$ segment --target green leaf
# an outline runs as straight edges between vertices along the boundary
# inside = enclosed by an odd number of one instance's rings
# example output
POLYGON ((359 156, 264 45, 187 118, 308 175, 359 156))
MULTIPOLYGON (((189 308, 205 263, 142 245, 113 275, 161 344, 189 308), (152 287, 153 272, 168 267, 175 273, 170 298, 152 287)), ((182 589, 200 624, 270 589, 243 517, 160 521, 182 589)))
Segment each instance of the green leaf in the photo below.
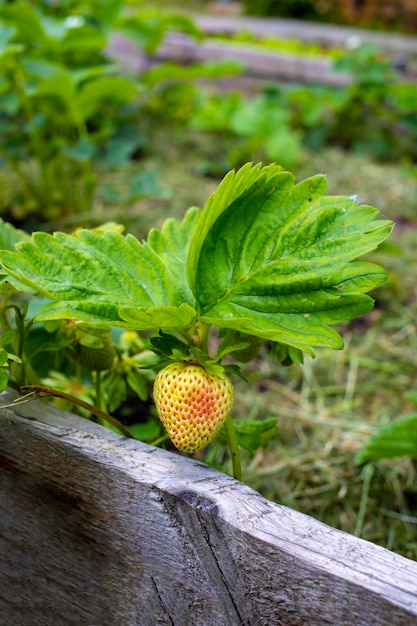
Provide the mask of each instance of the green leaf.
POLYGON ((2 270, 2 258, 3 254, 2 251, 14 251, 17 243, 25 240, 29 240, 29 235, 23 231, 14 227, 12 224, 5 222, 0 217, 0 292, 16 289, 19 290, 27 290, 20 282, 4 273, 2 270), (1 284, 8 280, 9 285, 1 284))
POLYGON ((81 137, 76 144, 70 146, 62 142, 61 147, 62 152, 71 160, 80 163, 86 163, 93 161, 98 151, 97 146, 94 142, 90 140, 86 137, 81 137))
POLYGON ((196 312, 194 308, 183 302, 179 307, 168 306, 152 307, 145 311, 141 311, 134 307, 120 307, 119 312, 120 316, 126 323, 126 325, 137 330, 145 330, 157 327, 170 327, 187 328, 191 326, 196 316, 196 312))
POLYGON ((11 224, 4 221, 0 218, 0 250, 14 250, 16 243, 29 239, 29 235, 22 230, 16 228, 11 224))
POLYGON ((239 445, 245 449, 253 452, 262 447, 266 447, 271 439, 275 438, 277 435, 277 418, 273 417, 261 421, 257 420, 234 420, 234 426, 237 434, 239 445))
POLYGON ((0 368, 0 394, 5 389, 8 383, 8 374, 6 370, 2 368, 0 368))
POLYGON ((84 120, 88 120, 94 115, 100 112, 104 103, 111 103, 113 106, 120 107, 132 101, 138 91, 138 87, 136 83, 128 78, 115 76, 102 76, 88 82, 81 86, 79 92, 74 101, 74 111, 78 111, 80 118, 84 120))
POLYGON ((187 211, 182 223, 172 218, 168 218, 164 223, 161 230, 152 229, 148 236, 148 244, 158 255, 170 269, 176 283, 177 288, 181 290, 184 301, 194 304, 195 300, 187 280, 185 269, 191 240, 193 233, 198 232, 200 227, 201 211, 196 206, 187 211), (197 230, 197 221, 199 225, 197 230))
POLYGON ((355 462, 361 464, 366 462, 405 456, 417 457, 417 414, 413 414, 408 416, 401 418, 381 428, 379 432, 367 441, 360 452, 355 456, 355 462))
POLYGON ((0 18, 7 24, 15 26, 18 32, 18 39, 29 42, 35 42, 37 46, 45 42, 47 36, 37 11, 25 2, 15 2, 0 6, 0 18))
POLYGON ((174 350, 185 354, 187 350, 187 344, 186 344, 178 338, 173 335, 165 333, 160 329, 158 336, 154 336, 150 338, 150 342, 155 353, 164 356, 171 356, 174 350))
MULTIPOLYGON (((272 417, 262 420, 252 420, 248 419, 240 420, 233 420, 234 429, 235 429, 239 445, 246 450, 250 452, 254 452, 262 447, 264 448, 268 445, 269 441, 277 436, 277 418, 272 417)), ((221 429, 219 436, 220 440, 225 444, 227 440, 224 429, 221 429)))
POLYGON ((128 388, 126 380, 113 370, 103 373, 103 388, 105 389, 106 399, 108 410, 112 413, 126 400, 128 388))
POLYGON ((197 284, 197 263, 199 259, 203 243, 212 226, 223 212, 242 194, 254 185, 259 184, 259 178, 263 182, 270 179, 283 169, 279 166, 273 165, 263 168, 261 164, 257 164, 247 163, 237 171, 232 170, 225 177, 220 184, 217 190, 209 197, 199 221, 198 229, 194 232, 190 245, 190 248, 187 260, 187 272, 188 282, 194 294, 200 288, 197 284))
POLYGON ((8 354, 6 350, 2 348, 0 348, 0 367, 4 366, 8 364, 8 354))
POLYGON ((342 338, 327 324, 335 324, 366 313, 373 307, 373 299, 363 294, 386 280, 386 271, 375 265, 350 261, 375 248, 391 232, 392 222, 373 220, 378 212, 371 207, 361 206, 352 198, 323 196, 327 184, 324 176, 316 176, 294 186, 292 176, 284 172, 271 177, 261 177, 237 197, 229 191, 227 200, 220 194, 219 205, 205 207, 209 214, 200 220, 197 238, 191 242, 190 255, 194 254, 195 271, 189 269, 200 318, 204 323, 230 328, 296 347, 311 353, 310 347, 317 345, 339 348, 343 346, 342 338))
POLYGON ((133 368, 128 373, 126 379, 127 384, 131 390, 135 392, 135 393, 142 401, 146 401, 149 397, 149 393, 148 384, 146 379, 141 372, 137 369, 133 368))
POLYGON ((80 54, 80 51, 88 59, 88 54, 93 55, 106 47, 107 43, 107 38, 96 28, 88 24, 84 24, 77 28, 73 28, 67 29, 63 38, 61 39, 59 48, 61 53, 67 54, 80 54))
POLYGON ((163 257, 163 247, 161 243, 161 257, 147 242, 141 243, 131 235, 123 236, 115 231, 95 230, 81 230, 73 234, 57 233, 53 236, 46 233, 35 233, 31 241, 19 243, 17 252, 2 252, 2 260, 9 274, 55 302, 44 307, 37 315, 37 320, 42 321, 55 319, 74 318, 83 321, 100 322, 141 330, 155 328, 159 326, 190 325, 195 313, 191 305, 185 302, 183 286, 177 283, 175 267, 173 273, 163 257))
POLYGON ((17 335, 17 331, 13 329, 11 330, 5 331, 3 330, 0 336, 0 345, 5 346, 9 345, 10 344, 16 339, 17 335))
POLYGON ((53 74, 45 78, 41 81, 32 95, 36 97, 51 97, 55 98, 68 110, 70 110, 75 96, 75 84, 70 72, 64 69, 57 68, 53 74))
POLYGON ((133 434, 135 438, 141 441, 151 441, 157 438, 159 434, 160 430, 160 425, 157 421, 153 420, 149 420, 144 423, 138 423, 128 426, 129 431, 133 434))

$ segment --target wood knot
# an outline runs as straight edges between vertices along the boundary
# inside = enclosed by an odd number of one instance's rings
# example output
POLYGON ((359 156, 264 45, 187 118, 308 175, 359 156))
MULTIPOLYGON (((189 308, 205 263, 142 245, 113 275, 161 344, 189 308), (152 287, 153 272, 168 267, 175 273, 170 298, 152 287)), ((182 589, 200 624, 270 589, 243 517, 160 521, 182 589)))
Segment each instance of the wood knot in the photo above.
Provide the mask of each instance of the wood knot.
POLYGON ((218 507, 216 502, 205 496, 203 496, 191 490, 183 490, 176 494, 177 497, 185 502, 194 509, 201 510, 207 512, 216 514, 218 511, 218 507))

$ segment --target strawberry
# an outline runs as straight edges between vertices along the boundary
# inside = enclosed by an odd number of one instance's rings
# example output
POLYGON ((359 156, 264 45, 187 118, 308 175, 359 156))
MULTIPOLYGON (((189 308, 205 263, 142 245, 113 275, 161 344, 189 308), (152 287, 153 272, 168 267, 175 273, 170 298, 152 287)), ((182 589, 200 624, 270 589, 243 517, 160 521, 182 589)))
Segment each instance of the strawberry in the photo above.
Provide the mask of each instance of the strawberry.
POLYGON ((67 353, 71 360, 90 371, 104 371, 110 369, 113 365, 115 354, 114 348, 109 334, 102 334, 100 338, 102 346, 95 348, 85 345, 80 342, 74 341, 72 345, 67 349, 67 353))
POLYGON ((219 376, 209 373, 205 367, 197 363, 184 361, 171 363, 157 374, 154 385, 154 399, 158 414, 172 441, 177 448, 188 453, 192 453, 208 445, 224 422, 233 405, 233 385, 225 375, 219 376))
POLYGON ((242 333, 237 333, 233 342, 233 343, 246 342, 249 344, 246 348, 242 348, 238 350, 232 352, 232 356, 234 357, 236 361, 243 363, 247 363, 256 358, 264 342, 262 338, 255 336, 242 333))

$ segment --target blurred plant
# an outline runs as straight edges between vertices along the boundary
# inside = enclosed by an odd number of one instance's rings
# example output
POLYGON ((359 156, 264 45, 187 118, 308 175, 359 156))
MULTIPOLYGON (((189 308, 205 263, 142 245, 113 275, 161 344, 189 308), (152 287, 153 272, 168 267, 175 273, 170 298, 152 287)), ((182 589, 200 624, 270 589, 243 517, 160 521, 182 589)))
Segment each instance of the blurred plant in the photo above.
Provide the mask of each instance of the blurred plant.
MULTIPOLYGON (((369 438, 357 455, 355 460, 358 464, 362 464, 387 459, 406 457, 417 458, 417 414, 414 413, 391 422, 379 428, 378 432, 369 438)), ((412 391, 406 395, 406 399, 412 402, 417 408, 417 391, 412 391)))
MULTIPOLYGON (((146 145, 146 125, 141 123, 147 85, 135 76, 121 75, 117 64, 109 58, 107 51, 112 34, 119 33, 136 41, 146 53, 154 52, 169 29, 181 30, 195 37, 202 36, 191 20, 184 16, 143 8, 135 13, 125 11, 124 0, 107 0, 103 2, 74 1, 64 3, 29 3, 21 1, 0 5, 0 158, 11 168, 17 181, 11 201, 13 219, 22 219, 30 213, 39 213, 47 220, 90 210, 97 183, 97 166, 118 167, 125 164, 146 145)), ((158 79, 165 82, 174 72, 176 81, 184 80, 180 69, 172 68, 158 79)), ((199 75, 199 68, 194 68, 194 77, 199 75)))
MULTIPOLYGON (((155 354, 147 349, 146 342, 139 334, 132 331, 123 333, 104 324, 90 323, 68 319, 38 323, 34 319, 47 300, 35 296, 35 292, 12 278, 0 272, 0 392, 9 384, 17 389, 28 384, 37 385, 57 396, 55 403, 61 408, 74 411, 85 417, 96 416, 97 421, 120 430, 124 427, 105 412, 118 410, 133 395, 145 402, 149 399, 153 376, 152 368, 155 361, 155 354), (94 413, 94 406, 102 413, 94 413)), ((0 249, 14 251, 16 243, 29 240, 29 235, 0 220, 0 249)), ((120 230, 119 226, 105 225, 101 230, 120 230)), ((129 420, 134 423, 136 419, 132 415, 129 420)))
POLYGON ((232 141, 229 140, 226 163, 228 167, 239 167, 255 156, 266 162, 280 162, 283 166, 291 169, 295 167, 302 154, 302 143, 300 134, 290 126, 290 114, 279 91, 273 87, 266 87, 264 92, 253 98, 248 99, 238 92, 234 92, 227 94, 214 94, 204 95, 201 91, 199 104, 190 121, 190 126, 193 130, 213 132, 223 136, 223 140, 226 133, 232 141))

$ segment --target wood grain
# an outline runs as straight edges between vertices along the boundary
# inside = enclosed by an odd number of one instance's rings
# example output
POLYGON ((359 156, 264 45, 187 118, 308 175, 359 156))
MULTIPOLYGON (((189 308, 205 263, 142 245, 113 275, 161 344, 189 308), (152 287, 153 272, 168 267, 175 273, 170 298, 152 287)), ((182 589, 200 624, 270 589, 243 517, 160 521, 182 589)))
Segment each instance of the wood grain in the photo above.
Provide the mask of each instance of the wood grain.
MULTIPOLYGON (((247 486, 196 461, 123 438, 95 424, 36 402, 0 410, 0 624, 6 626, 150 626, 162 624, 181 626, 369 625, 394 626, 417 624, 417 563, 327 526, 307 516, 268 501, 247 486)), ((7 404, 14 396, 11 392, 0 394, 0 405, 7 404)))

